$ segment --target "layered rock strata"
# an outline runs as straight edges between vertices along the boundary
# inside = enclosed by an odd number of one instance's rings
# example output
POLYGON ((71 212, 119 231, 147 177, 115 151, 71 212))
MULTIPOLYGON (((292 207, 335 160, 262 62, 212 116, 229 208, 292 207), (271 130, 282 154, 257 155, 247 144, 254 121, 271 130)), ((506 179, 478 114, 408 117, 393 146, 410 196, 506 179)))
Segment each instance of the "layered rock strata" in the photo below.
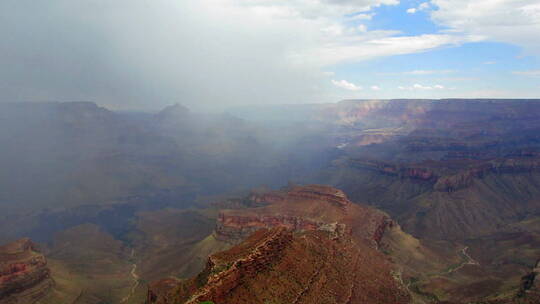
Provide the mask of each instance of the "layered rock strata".
POLYGON ((45 295, 54 284, 50 274, 45 257, 36 250, 36 246, 28 239, 22 239, 0 247, 0 303, 5 304, 19 303, 24 304, 33 303, 45 295))
POLYGON ((374 247, 378 246, 385 229, 394 225, 393 221, 384 213, 376 209, 352 203, 342 191, 332 187, 317 185, 310 185, 306 186, 296 186, 286 190, 251 195, 244 200, 259 203, 263 203, 262 207, 237 209, 226 209, 221 211, 218 217, 218 221, 215 231, 217 239, 238 243, 252 233, 262 228, 285 227, 296 232, 319 230, 323 227, 330 224, 342 224, 342 229, 347 230, 357 239, 367 243, 374 247))
POLYGON ((166 285, 172 283, 168 280, 153 283, 149 288, 147 303, 185 303, 193 304, 208 301, 221 304, 232 303, 329 303, 380 303, 410 303, 410 297, 405 289, 394 277, 391 266, 385 258, 375 249, 360 245, 353 241, 348 233, 340 230, 340 226, 325 226, 326 230, 313 230, 296 233, 284 227, 277 227, 270 230, 264 229, 257 231, 242 243, 226 251, 212 255, 208 260, 206 268, 197 276, 186 281, 178 282, 176 286, 167 290, 166 285))

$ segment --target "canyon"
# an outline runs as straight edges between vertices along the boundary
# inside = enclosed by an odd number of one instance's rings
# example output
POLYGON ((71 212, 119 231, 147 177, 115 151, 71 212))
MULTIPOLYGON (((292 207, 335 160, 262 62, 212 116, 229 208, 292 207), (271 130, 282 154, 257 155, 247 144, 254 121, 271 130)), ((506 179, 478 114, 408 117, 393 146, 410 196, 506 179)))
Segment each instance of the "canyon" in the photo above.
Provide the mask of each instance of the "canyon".
MULTIPOLYGON (((205 288, 203 284, 184 283, 206 272, 209 257, 242 245, 250 237, 262 229, 268 233, 284 227, 292 239, 283 250, 300 254, 302 248, 325 254, 333 254, 304 241, 320 238, 331 248, 343 250, 353 257, 359 248, 386 261, 383 273, 391 271, 415 303, 510 302, 522 289, 522 277, 529 275, 540 254, 540 100, 450 99, 445 100, 348 100, 332 104, 236 107, 221 113, 199 113, 176 104, 155 113, 113 111, 89 102, 0 104, 0 164, 5 170, 0 171, 0 243, 6 244, 28 236, 42 249, 53 284, 38 293, 41 303, 121 303, 140 303, 148 296, 147 285, 153 290, 167 290, 181 283, 191 293, 205 288), (339 231, 341 241, 333 240, 334 231, 339 231)), ((248 256, 253 244, 248 242, 243 253, 248 256)), ((347 286, 349 278, 337 278, 347 286)), ((277 263, 288 261, 278 257, 277 263)))
POLYGON ((231 199, 216 203, 220 207, 215 228, 212 234, 216 239, 233 245, 230 249, 211 255, 204 270, 192 279, 184 280, 166 278, 150 284, 147 302, 152 303, 197 303, 203 301, 213 301, 217 303, 247 303, 253 298, 257 302, 274 299, 279 302, 308 303, 321 297, 329 297, 320 303, 397 303, 410 303, 411 297, 403 282, 418 274, 417 263, 423 263, 423 270, 440 271, 448 265, 434 263, 435 259, 442 260, 446 258, 436 253, 402 231, 388 215, 374 208, 351 202, 341 190, 323 185, 290 186, 277 191, 255 191, 239 199, 231 199), (287 286, 289 281, 298 282, 309 277, 313 278, 294 286, 287 286), (349 291, 341 290, 344 286, 353 286, 349 291), (313 273, 305 274, 305 269, 313 269, 313 273), (432 264, 423 259, 433 259, 432 264))

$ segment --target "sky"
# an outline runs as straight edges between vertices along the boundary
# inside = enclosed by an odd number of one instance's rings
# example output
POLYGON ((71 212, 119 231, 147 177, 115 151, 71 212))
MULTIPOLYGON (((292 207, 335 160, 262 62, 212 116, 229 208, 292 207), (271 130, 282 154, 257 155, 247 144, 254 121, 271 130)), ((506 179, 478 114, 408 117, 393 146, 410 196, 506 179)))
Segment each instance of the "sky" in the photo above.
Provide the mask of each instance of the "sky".
POLYGON ((540 3, 536 0, 434 0, 428 1, 370 0, 49 0, 2 0, 0 7, 0 101, 92 101, 110 108, 154 110, 177 102, 193 108, 215 109, 248 104, 281 104, 335 102, 343 99, 432 98, 540 98, 540 3))

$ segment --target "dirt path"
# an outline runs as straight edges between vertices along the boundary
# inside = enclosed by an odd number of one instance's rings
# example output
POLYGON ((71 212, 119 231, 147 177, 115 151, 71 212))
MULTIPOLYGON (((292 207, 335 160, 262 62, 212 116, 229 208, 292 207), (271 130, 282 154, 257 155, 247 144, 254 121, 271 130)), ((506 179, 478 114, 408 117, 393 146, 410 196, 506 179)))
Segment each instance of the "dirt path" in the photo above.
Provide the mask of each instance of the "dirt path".
POLYGON ((462 268, 466 265, 477 265, 479 266, 480 264, 470 256, 467 252, 467 251, 469 247, 467 246, 466 245, 461 251, 462 256, 465 257, 466 261, 463 262, 456 267, 454 268, 449 269, 445 274, 449 274, 458 270, 462 268))
MULTIPOLYGON (((457 271, 464 267, 466 265, 480 265, 479 262, 472 258, 467 252, 470 247, 466 246, 459 251, 459 252, 463 259, 461 263, 443 272, 430 275, 427 281, 434 277, 441 276, 445 276, 457 271)), ((401 273, 399 273, 397 277, 406 288, 414 299, 415 303, 433 303, 434 300, 438 301, 436 295, 429 293, 419 293, 412 290, 411 285, 415 285, 419 282, 413 282, 409 281, 405 285, 401 277, 401 273)))
MULTIPOLYGON (((139 284, 139 277, 136 272, 137 268, 137 264, 135 263, 132 264, 132 269, 130 273, 134 281, 134 283, 132 286, 130 293, 125 297, 124 297, 120 303, 126 303, 131 297, 135 292, 139 284)), ((132 260, 135 254, 135 253, 134 249, 132 249, 131 254, 131 258, 132 260)))
POLYGON ((468 248, 468 246, 462 249, 462 251, 463 255, 469 259, 467 260, 469 260, 467 264, 476 265, 480 265, 479 262, 478 262, 475 260, 466 252, 468 248))

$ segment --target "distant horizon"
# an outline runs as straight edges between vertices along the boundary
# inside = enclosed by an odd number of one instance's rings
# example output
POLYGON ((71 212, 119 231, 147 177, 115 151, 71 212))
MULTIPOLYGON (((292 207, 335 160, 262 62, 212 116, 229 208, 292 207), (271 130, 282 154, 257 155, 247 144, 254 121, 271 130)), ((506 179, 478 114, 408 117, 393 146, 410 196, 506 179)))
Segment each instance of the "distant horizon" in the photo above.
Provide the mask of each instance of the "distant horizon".
MULTIPOLYGON (((385 101, 470 101, 501 101, 505 102, 520 101, 540 102, 540 97, 538 98, 387 98, 389 99, 381 98, 358 98, 344 99, 333 102, 290 103, 260 104, 245 104, 225 106, 214 109, 216 111, 221 111, 229 109, 248 107, 279 107, 288 106, 295 107, 315 105, 326 105, 350 102, 385 101)), ((92 104, 111 111, 128 112, 146 112, 148 113, 161 111, 169 107, 180 105, 190 110, 201 111, 207 112, 213 110, 203 107, 192 107, 187 104, 179 102, 170 103, 160 107, 140 109, 136 108, 120 108, 95 101, 71 100, 73 101, 57 101, 51 100, 49 101, 8 101, 0 102, 0 104, 74 104, 78 103, 83 104, 92 104)))

